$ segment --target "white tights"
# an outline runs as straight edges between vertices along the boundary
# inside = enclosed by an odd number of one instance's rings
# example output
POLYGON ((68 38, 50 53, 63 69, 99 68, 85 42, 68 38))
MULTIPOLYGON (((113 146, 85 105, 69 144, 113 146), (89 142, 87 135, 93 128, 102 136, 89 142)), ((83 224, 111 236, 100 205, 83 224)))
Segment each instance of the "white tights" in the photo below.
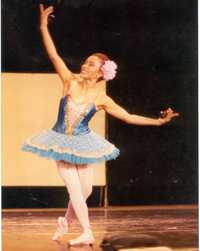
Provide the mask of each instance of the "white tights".
POLYGON ((68 203, 67 210, 65 214, 65 216, 69 224, 73 222, 73 220, 77 217, 82 227, 84 232, 88 230, 90 227, 90 225, 88 213, 88 208, 86 202, 87 199, 92 192, 93 176, 93 167, 90 165, 85 164, 83 165, 77 165, 62 161, 56 161, 57 166, 60 177, 62 178, 65 184, 70 198, 68 203))

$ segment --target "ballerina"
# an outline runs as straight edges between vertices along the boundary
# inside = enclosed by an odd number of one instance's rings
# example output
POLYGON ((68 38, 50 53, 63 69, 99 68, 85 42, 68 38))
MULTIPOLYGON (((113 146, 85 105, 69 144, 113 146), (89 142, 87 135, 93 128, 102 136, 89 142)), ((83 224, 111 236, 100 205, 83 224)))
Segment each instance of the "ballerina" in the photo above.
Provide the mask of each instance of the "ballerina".
POLYGON ((66 65, 62 59, 58 54, 56 48, 48 30, 48 16, 55 17, 51 14, 53 11, 53 5, 45 9, 42 3, 40 5, 40 29, 43 42, 49 58, 61 80, 62 84, 62 97, 60 98, 59 109, 56 123, 52 127, 32 136, 23 143, 22 150, 34 153, 40 156, 55 160, 58 172, 66 187, 69 194, 69 200, 66 213, 63 217, 58 217, 57 222, 57 229, 53 236, 52 240, 58 240, 63 234, 68 232, 69 227, 76 217, 83 228, 83 233, 78 237, 69 241, 69 245, 86 244, 93 244, 95 241, 90 224, 87 205, 86 201, 92 192, 93 176, 93 169, 90 164, 115 159, 119 156, 120 150, 113 144, 90 129, 87 125, 91 119, 98 111, 103 110, 109 114, 129 124, 147 126, 145 125, 160 126, 170 121, 179 114, 170 108, 162 112, 162 116, 156 118, 151 118, 129 113, 104 92, 100 90, 100 85, 105 84, 110 80, 114 79, 117 71, 117 64, 105 54, 101 53, 94 53, 87 58, 82 65, 80 73, 73 73, 66 65))

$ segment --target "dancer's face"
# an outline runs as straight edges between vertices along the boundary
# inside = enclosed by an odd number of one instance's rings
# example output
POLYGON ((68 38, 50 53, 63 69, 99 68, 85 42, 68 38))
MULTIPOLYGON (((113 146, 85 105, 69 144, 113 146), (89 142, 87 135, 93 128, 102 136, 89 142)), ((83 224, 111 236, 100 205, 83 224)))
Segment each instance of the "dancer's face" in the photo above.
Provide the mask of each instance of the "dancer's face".
POLYGON ((96 56, 89 56, 82 65, 81 68, 81 76, 86 79, 90 80, 94 80, 97 79, 102 76, 102 72, 101 72, 100 68, 102 65, 102 61, 96 56))

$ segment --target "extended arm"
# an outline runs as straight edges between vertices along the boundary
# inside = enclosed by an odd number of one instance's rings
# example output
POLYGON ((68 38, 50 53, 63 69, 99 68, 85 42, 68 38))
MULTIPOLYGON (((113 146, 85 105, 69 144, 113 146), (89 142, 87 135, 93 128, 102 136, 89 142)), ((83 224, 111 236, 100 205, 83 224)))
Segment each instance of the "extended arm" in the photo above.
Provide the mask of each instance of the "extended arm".
POLYGON ((44 10, 43 4, 40 4, 40 19, 41 17, 40 24, 40 29, 44 46, 45 46, 49 59, 50 59, 54 66, 56 71, 61 79, 63 83, 68 83, 72 76, 72 73, 65 64, 61 58, 58 54, 55 46, 48 30, 48 17, 53 10, 53 7, 51 6, 47 8, 44 10))
POLYGON ((161 126, 161 125, 170 121, 172 117, 178 116, 179 115, 178 113, 174 113, 170 108, 167 110, 168 112, 167 116, 164 118, 156 118, 158 119, 151 118, 129 113, 115 102, 108 96, 105 94, 103 97, 103 108, 106 112, 115 117, 129 124, 141 125, 143 126, 148 125, 157 126, 161 126))

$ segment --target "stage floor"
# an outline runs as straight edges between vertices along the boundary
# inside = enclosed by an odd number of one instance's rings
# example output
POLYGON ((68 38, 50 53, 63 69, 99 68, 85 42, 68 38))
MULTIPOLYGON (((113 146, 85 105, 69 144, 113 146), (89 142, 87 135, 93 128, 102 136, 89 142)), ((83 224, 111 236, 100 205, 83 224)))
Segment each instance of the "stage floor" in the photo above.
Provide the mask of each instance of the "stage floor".
MULTIPOLYGON (((135 206, 119 207, 119 206, 104 208, 89 208, 89 215, 94 235, 96 242, 92 249, 88 246, 76 247, 69 248, 67 244, 67 240, 77 237, 80 233, 81 228, 77 220, 72 227, 69 233, 64 235, 58 243, 51 240, 53 234, 56 229, 56 221, 58 216, 64 215, 65 209, 6 209, 2 210, 2 251, 69 251, 87 251, 91 250, 98 251, 102 250, 99 245, 105 236, 106 237, 117 234, 121 235, 128 234, 136 235, 140 234, 151 235, 162 241, 165 247, 169 247, 173 250, 180 251, 198 251, 198 209, 197 205, 157 206, 135 206)), ((145 248, 135 247, 129 250, 149 250, 145 248)), ((167 250, 163 247, 158 250, 167 250)), ((150 250, 157 250, 156 248, 150 250)))

